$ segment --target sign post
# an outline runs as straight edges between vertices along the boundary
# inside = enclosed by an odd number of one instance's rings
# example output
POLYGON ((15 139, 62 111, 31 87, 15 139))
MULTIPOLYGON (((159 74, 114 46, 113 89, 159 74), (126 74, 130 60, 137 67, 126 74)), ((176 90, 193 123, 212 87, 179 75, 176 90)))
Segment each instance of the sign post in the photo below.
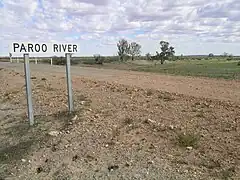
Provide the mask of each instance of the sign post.
MULTIPOLYGON (((65 43, 60 43, 62 44, 56 43, 21 43, 15 42, 11 44, 10 45, 10 51, 11 53, 9 53, 10 58, 10 62, 12 62, 12 53, 21 54, 24 54, 24 67, 25 75, 26 91, 28 110, 28 114, 29 122, 30 126, 34 125, 34 121, 33 108, 32 99, 31 80, 30 76, 29 57, 29 53, 34 54, 57 54, 61 55, 65 52, 66 64, 66 74, 67 80, 68 102, 68 108, 70 113, 73 112, 74 107, 73 106, 73 97, 72 86, 70 69, 71 63, 70 64, 71 55, 69 54, 77 53, 78 51, 78 46, 77 44, 65 43)), ((37 65, 37 58, 35 58, 35 62, 37 65)), ((53 63, 53 61, 51 57, 51 66, 53 63)))
POLYGON ((72 88, 71 76, 70 69, 71 64, 70 62, 70 58, 71 58, 69 53, 67 53, 65 54, 66 60, 66 71, 67 81, 68 97, 68 106, 70 114, 72 111, 73 113, 73 103, 72 88))
POLYGON ((30 75, 29 58, 29 54, 24 54, 24 66, 25 76, 26 92, 27 100, 28 110, 28 114, 29 122, 30 126, 34 125, 34 117, 33 113, 32 96, 31 83, 30 78, 31 80, 30 75))
POLYGON ((9 53, 10 63, 12 63, 12 53, 9 53))

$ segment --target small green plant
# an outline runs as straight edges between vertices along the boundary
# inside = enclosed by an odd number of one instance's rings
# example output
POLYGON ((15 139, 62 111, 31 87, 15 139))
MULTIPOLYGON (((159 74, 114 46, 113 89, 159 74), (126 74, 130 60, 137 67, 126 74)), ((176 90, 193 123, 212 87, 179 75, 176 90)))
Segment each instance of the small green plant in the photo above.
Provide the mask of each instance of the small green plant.
POLYGON ((231 178, 235 172, 235 167, 231 167, 227 169, 222 171, 222 177, 224 180, 228 180, 231 179, 231 178))
POLYGON ((147 96, 149 96, 153 95, 153 90, 152 89, 148 89, 147 92, 147 96))
POLYGON ((62 55, 61 57, 53 56, 52 59, 53 64, 56 65, 65 65, 66 63, 66 61, 64 57, 62 55))
POLYGON ((163 99, 165 101, 173 101, 176 99, 169 94, 159 94, 158 97, 159 99, 163 99))
POLYGON ((102 65, 104 61, 104 57, 100 56, 99 54, 95 54, 94 56, 95 62, 95 64, 99 64, 102 65))
POLYGON ((201 111, 197 113, 196 116, 197 117, 202 118, 206 117, 204 115, 204 113, 205 112, 201 111))
POLYGON ((128 117, 129 118, 124 119, 124 123, 128 125, 132 124, 133 122, 133 120, 132 119, 128 117))
POLYGON ((178 134, 177 141, 179 145, 179 146, 184 147, 197 147, 198 143, 200 139, 200 136, 192 133, 180 133, 182 134, 178 134))

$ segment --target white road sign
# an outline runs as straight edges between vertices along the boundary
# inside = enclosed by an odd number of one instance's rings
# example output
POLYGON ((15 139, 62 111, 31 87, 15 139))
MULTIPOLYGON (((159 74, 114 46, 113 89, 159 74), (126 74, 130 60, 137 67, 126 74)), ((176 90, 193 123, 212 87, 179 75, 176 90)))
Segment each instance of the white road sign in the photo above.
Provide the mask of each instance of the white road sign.
POLYGON ((10 44, 10 53, 16 54, 22 54, 26 53, 33 54, 58 54, 73 53, 77 53, 79 49, 79 48, 78 44, 70 43, 26 43, 14 42, 10 44))

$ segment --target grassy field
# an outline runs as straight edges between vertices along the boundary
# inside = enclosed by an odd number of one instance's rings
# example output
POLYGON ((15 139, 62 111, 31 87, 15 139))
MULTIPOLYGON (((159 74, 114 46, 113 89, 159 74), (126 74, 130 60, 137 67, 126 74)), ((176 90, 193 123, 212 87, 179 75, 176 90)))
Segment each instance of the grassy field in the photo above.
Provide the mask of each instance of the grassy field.
POLYGON ((160 64, 155 65, 152 63, 146 64, 148 63, 137 63, 137 61, 133 62, 123 63, 106 63, 103 65, 86 65, 88 66, 115 69, 127 70, 138 71, 167 74, 174 75, 189 76, 206 77, 213 78, 236 79, 240 79, 240 66, 238 65, 238 61, 232 60, 232 61, 213 59, 211 60, 185 60, 166 63, 162 65, 160 64))
POLYGON ((162 65, 151 66, 147 65, 139 66, 135 68, 133 66, 132 70, 151 72, 163 73, 176 75, 191 76, 198 76, 214 78, 235 79, 240 79, 240 66, 236 65, 239 63, 237 61, 211 60, 190 60, 186 61, 179 61, 162 65))

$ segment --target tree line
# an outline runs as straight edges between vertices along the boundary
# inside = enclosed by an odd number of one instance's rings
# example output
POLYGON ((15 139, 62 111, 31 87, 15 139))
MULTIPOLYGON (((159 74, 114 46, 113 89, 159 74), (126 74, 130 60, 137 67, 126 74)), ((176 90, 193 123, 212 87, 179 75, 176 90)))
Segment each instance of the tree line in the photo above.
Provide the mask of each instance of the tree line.
MULTIPOLYGON (((118 52, 118 54, 120 61, 128 60, 130 55, 132 61, 133 59, 134 61, 135 57, 139 57, 141 54, 141 45, 135 42, 127 43, 129 42, 125 39, 121 39, 117 44, 118 52)), ((160 48, 161 52, 156 51, 156 54, 154 55, 149 54, 151 53, 147 53, 146 56, 147 60, 160 60, 162 65, 164 62, 164 61, 169 59, 169 57, 173 57, 175 53, 174 47, 172 46, 170 46, 169 42, 165 41, 160 41, 160 48)))

